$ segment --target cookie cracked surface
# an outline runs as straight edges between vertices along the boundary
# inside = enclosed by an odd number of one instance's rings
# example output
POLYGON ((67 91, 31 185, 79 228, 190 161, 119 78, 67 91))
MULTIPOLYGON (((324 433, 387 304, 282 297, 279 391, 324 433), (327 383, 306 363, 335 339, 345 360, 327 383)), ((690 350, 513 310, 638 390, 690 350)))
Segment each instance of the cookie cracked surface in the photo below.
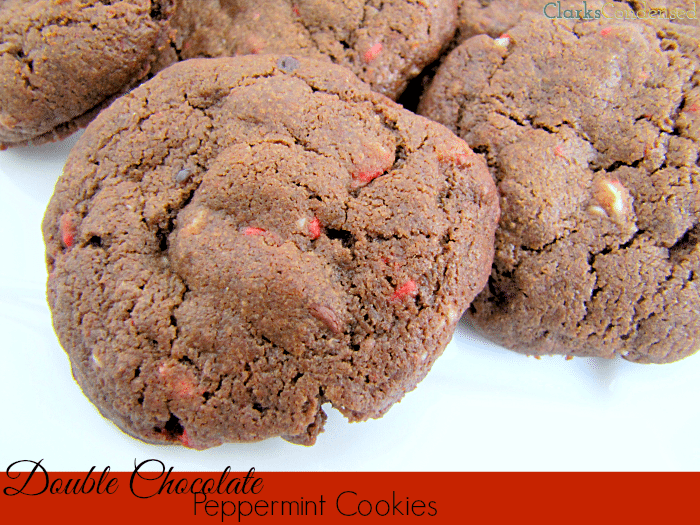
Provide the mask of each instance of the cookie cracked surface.
POLYGON ((469 39, 449 56, 421 103, 420 112, 448 126, 485 157, 501 193, 502 219, 497 233, 494 266, 488 287, 469 308, 476 326, 499 344, 526 353, 613 357, 619 355, 633 361, 659 363, 677 360, 695 352, 700 344, 700 247, 700 160, 700 36, 695 28, 662 23, 540 22, 514 27, 505 46, 484 35, 469 39))
POLYGON ((3 0, 0 4, 0 148, 21 144, 45 142, 66 136, 92 119, 97 108, 108 99, 146 76, 167 43, 167 20, 172 7, 169 0, 131 0, 127 1, 81 0, 3 0))
POLYGON ((406 111, 370 89, 343 68, 299 57, 252 56, 226 59, 197 59, 177 64, 113 103, 89 126, 71 154, 47 210, 43 225, 49 271, 48 296, 57 335, 70 357, 75 378, 100 411, 128 433, 150 442, 174 442, 196 448, 280 436, 297 443, 312 444, 324 425, 323 403, 329 403, 353 422, 379 417, 422 379, 450 339, 461 314, 488 279, 498 212, 497 193, 484 162, 446 128, 406 111))

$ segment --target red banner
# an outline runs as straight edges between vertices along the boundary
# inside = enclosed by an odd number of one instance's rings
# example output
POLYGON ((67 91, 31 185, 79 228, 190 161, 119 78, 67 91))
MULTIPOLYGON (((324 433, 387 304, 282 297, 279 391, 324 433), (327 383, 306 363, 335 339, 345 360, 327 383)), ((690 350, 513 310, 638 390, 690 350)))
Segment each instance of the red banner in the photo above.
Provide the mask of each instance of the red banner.
POLYGON ((0 495, 4 523, 9 518, 47 523, 61 517, 70 518, 72 523, 161 523, 165 520, 190 523, 329 523, 358 521, 362 523, 521 523, 526 522, 566 524, 635 523, 678 523, 694 517, 694 496, 700 481, 700 473, 533 473, 338 472, 291 473, 250 471, 233 473, 227 466, 220 472, 181 472, 157 460, 141 462, 132 472, 112 472, 109 467, 94 467, 86 472, 49 472, 42 462, 26 461, 12 463, 0 477, 0 495))

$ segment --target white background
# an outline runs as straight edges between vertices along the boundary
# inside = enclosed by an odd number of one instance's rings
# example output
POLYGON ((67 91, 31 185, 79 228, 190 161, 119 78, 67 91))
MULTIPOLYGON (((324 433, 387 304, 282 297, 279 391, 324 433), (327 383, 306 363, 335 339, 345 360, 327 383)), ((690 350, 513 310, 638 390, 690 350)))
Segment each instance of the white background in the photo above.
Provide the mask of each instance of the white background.
POLYGON ((65 470, 84 471, 95 465, 98 472, 108 465, 114 470, 132 471, 134 462, 156 457, 177 471, 199 470, 220 471, 229 465, 235 473, 254 467, 259 471, 353 470, 700 470, 700 355, 669 365, 638 365, 619 360, 545 358, 538 360, 507 351, 473 336, 464 319, 451 344, 425 380, 381 420, 351 424, 329 407, 326 428, 314 447, 301 447, 276 439, 254 444, 232 444, 201 452, 177 446, 150 446, 127 436, 98 414, 72 378, 68 361, 53 332, 45 294, 46 273, 40 223, 69 150, 78 138, 74 136, 61 143, 0 151, 0 373, 0 470, 17 460, 41 460, 49 471, 65 470))

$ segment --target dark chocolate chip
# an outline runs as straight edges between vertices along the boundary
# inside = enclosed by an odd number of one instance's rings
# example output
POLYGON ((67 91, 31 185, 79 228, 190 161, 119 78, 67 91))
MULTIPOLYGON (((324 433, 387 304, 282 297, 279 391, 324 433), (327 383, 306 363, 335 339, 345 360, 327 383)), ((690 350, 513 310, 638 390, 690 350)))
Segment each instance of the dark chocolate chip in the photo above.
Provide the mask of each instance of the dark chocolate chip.
POLYGON ((278 68, 287 73, 290 73, 297 69, 300 65, 298 60, 292 57, 283 57, 278 60, 277 64, 278 68))

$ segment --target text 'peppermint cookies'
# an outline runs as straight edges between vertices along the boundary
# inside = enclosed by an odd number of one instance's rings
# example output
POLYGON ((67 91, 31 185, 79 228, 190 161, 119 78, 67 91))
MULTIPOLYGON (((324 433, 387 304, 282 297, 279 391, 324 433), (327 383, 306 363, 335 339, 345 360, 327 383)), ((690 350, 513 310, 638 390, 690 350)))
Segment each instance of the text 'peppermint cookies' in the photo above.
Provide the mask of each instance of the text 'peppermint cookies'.
POLYGON ((100 411, 128 433, 150 442, 179 442, 194 449, 277 436, 311 445, 324 424, 323 403, 330 403, 353 422, 378 417, 422 379, 450 339, 461 314, 487 281, 493 254, 493 236, 499 212, 495 187, 484 163, 464 143, 441 126, 403 110, 336 65, 282 56, 251 56, 234 59, 193 60, 177 64, 115 102, 91 124, 72 152, 47 210, 43 226, 49 268, 48 295, 57 334, 70 357, 75 378, 100 411))
POLYGON ((420 112, 450 127, 486 158, 500 190, 503 215, 496 238, 496 255, 489 285, 470 307, 476 326, 504 346, 530 354, 554 353, 610 357, 620 355, 632 361, 661 363, 677 360, 696 351, 700 342, 700 169, 698 156, 700 147, 700 35, 696 28, 665 23, 538 21, 514 27, 507 38, 474 37, 455 49, 442 66, 421 103, 420 112))

